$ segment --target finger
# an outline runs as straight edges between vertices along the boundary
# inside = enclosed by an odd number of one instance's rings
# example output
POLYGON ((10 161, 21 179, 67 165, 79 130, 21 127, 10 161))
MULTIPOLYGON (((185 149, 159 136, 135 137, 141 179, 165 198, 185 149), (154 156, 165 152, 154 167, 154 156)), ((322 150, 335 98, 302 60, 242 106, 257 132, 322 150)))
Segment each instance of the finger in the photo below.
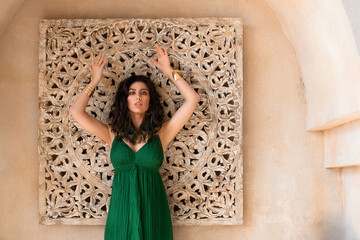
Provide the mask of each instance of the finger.
POLYGON ((105 56, 105 54, 102 54, 100 64, 102 64, 105 56))
POLYGON ((101 64, 101 67, 105 67, 104 66, 106 62, 106 60, 102 62, 104 63, 101 64))
POLYGON ((92 66, 89 67, 89 68, 92 73, 92 66))
POLYGON ((94 56, 92 52, 91 55, 92 65, 94 65, 94 56))
POLYGON ((94 53, 94 65, 98 65, 97 64, 99 58, 99 55, 96 56, 94 53))
POLYGON ((164 46, 163 50, 164 48, 164 54, 167 55, 168 55, 166 48, 164 46))
POLYGON ((160 55, 162 54, 162 51, 159 45, 157 45, 157 54, 160 55))
POLYGON ((98 56, 98 58, 96 64, 97 65, 99 65, 102 55, 101 51, 98 56))
POLYGON ((157 64, 158 64, 156 60, 152 57, 150 59, 154 64, 157 68, 157 64))
POLYGON ((95 64, 100 65, 101 63, 102 55, 101 51, 98 56, 97 63, 95 64))

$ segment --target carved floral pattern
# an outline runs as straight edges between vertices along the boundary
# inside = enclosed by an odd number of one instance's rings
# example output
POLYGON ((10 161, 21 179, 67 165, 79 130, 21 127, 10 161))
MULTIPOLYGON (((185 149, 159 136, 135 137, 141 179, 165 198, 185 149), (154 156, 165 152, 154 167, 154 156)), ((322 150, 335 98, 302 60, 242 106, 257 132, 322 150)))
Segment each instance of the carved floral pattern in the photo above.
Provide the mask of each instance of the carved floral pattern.
POLYGON ((91 50, 97 55, 101 50, 106 54, 108 64, 104 68, 104 78, 97 87, 93 96, 89 101, 87 112, 104 123, 109 123, 109 113, 119 81, 134 73, 148 75, 155 83, 160 94, 167 118, 172 116, 184 101, 176 87, 151 63, 150 57, 156 55, 155 42, 166 47, 174 67, 181 70, 181 74, 201 96, 199 104, 191 118, 169 146, 160 172, 165 186, 174 225, 203 224, 241 224, 243 195, 242 184, 242 25, 241 19, 179 19, 48 20, 43 20, 40 25, 41 36, 40 41, 39 108, 40 112, 39 133, 40 177, 40 222, 44 224, 105 224, 110 199, 113 171, 109 155, 110 150, 108 145, 82 128, 69 114, 69 109, 75 98, 90 81, 91 75, 89 69, 91 50))

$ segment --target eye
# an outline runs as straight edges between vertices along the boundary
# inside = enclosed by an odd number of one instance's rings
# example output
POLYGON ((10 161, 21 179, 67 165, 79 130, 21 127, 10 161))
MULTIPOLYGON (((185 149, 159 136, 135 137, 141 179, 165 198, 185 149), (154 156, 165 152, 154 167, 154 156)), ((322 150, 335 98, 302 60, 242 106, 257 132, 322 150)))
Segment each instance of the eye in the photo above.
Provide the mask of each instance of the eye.
POLYGON ((129 92, 129 95, 134 95, 135 93, 136 92, 133 91, 129 92))
POLYGON ((145 91, 144 91, 140 94, 144 95, 148 95, 149 94, 145 91))

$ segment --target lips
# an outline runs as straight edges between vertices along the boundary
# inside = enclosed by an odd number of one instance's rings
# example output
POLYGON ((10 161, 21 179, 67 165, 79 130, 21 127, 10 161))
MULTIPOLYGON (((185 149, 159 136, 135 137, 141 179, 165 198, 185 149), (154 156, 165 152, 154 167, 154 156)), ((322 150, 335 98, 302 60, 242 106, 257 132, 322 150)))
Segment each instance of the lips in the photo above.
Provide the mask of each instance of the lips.
POLYGON ((142 103, 140 102, 136 102, 134 105, 138 107, 141 107, 142 105, 142 103))

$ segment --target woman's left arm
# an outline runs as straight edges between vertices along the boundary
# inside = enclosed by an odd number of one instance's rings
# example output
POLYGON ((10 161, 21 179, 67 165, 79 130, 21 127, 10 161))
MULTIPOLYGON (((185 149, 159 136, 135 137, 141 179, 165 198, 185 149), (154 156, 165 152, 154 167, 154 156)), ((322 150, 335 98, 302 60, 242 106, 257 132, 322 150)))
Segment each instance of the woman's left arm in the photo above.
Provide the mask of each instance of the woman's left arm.
POLYGON ((190 118, 194 111, 200 99, 200 97, 192 87, 181 77, 175 81, 172 75, 173 68, 170 65, 169 57, 165 48, 162 50, 156 43, 158 62, 153 58, 150 59, 156 66, 160 70, 172 81, 180 92, 185 101, 183 104, 176 112, 168 121, 164 122, 161 128, 158 132, 160 138, 162 143, 163 149, 165 151, 168 145, 176 135, 180 131, 184 125, 190 118))

